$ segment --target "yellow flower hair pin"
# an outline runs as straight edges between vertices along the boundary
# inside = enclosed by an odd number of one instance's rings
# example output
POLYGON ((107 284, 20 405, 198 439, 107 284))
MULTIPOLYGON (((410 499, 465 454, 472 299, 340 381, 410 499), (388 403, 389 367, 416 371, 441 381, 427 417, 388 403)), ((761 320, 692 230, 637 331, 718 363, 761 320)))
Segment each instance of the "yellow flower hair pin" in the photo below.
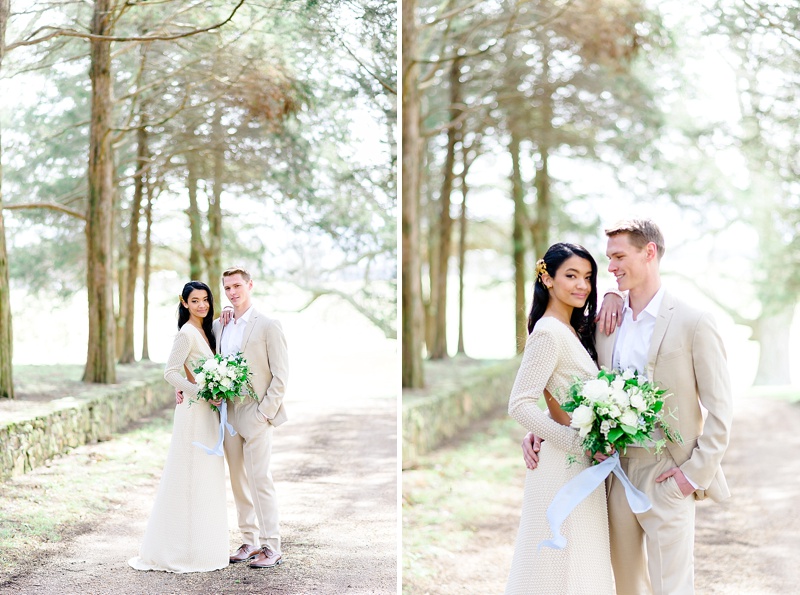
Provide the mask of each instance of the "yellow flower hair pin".
POLYGON ((541 279, 543 274, 548 273, 546 265, 544 259, 540 259, 536 262, 536 266, 535 270, 537 275, 537 279, 541 279))

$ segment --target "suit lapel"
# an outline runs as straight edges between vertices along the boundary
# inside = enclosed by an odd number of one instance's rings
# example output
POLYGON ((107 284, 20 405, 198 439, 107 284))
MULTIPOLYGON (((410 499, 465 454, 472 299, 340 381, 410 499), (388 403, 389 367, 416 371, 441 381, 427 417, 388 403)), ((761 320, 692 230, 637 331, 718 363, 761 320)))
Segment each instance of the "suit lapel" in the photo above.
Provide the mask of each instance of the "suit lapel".
POLYGON ((647 371, 647 378, 652 381, 654 380, 654 371, 658 352, 663 339, 665 335, 675 309, 675 301, 671 294, 665 291, 656 321, 651 340, 648 354, 647 371))
POLYGON ((256 324, 259 314, 253 309, 250 316, 244 331, 240 350, 243 355, 244 353, 250 336, 256 324))

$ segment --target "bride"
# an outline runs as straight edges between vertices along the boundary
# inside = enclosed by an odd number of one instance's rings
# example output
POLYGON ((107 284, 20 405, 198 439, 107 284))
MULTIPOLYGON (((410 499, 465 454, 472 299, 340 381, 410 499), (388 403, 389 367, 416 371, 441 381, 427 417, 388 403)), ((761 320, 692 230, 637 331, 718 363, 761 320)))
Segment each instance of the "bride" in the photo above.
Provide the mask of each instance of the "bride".
POLYGON ((138 570, 158 570, 177 573, 211 571, 226 567, 229 562, 229 537, 227 519, 224 466, 223 457, 210 456, 192 443, 213 444, 218 440, 219 416, 204 402, 190 402, 198 390, 191 372, 197 359, 213 357, 216 347, 212 327, 214 313, 213 298, 210 288, 204 283, 192 281, 184 285, 178 310, 178 331, 165 370, 165 379, 189 398, 178 403, 175 409, 173 432, 169 450, 151 515, 141 544, 139 556, 129 560, 129 565, 138 570))
POLYGON ((584 453, 578 431, 569 427, 570 415, 559 407, 575 377, 583 379, 596 375, 598 371, 594 341, 594 320, 597 298, 597 263, 585 249, 574 244, 558 243, 550 247, 542 260, 537 261, 533 303, 528 322, 529 335, 522 360, 509 401, 509 413, 529 431, 543 438, 537 471, 528 470, 525 483, 522 515, 506 592, 510 594, 589 595, 614 593, 614 586, 611 568, 606 496, 602 486, 577 506, 561 527, 568 544, 564 549, 538 548, 539 543, 552 537, 546 517, 546 509, 560 488, 589 465, 591 460, 584 453), (547 413, 539 408, 538 401, 544 393, 547 413), (577 460, 568 466, 569 454, 577 460))

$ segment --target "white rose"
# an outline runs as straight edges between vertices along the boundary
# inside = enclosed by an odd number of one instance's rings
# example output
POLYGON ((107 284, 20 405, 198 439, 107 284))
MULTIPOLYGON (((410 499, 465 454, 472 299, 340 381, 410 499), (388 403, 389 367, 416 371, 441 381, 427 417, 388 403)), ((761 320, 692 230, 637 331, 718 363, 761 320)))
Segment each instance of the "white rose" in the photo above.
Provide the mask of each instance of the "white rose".
POLYGON ((205 373, 201 372, 200 373, 199 372, 195 378, 195 379, 198 385, 204 385, 206 378, 206 377, 205 373))
POLYGON ((627 369, 623 372, 622 377, 623 380, 628 380, 632 379, 635 375, 635 373, 633 369, 627 369))
POLYGON ((609 395, 609 387, 605 380, 601 379, 594 379, 586 382, 583 387, 582 394, 586 399, 593 403, 599 401, 605 401, 609 395))
POLYGON ((629 406, 630 402, 628 394, 621 388, 613 388, 611 395, 611 400, 622 408, 625 408, 629 406))
POLYGON ((645 400, 641 394, 637 392, 631 395, 630 400, 630 405, 638 411, 640 412, 644 411, 647 407, 645 400))
POLYGON ((616 404, 612 404, 608 410, 608 415, 613 418, 618 419, 623 411, 616 404))
POLYGON ((595 418, 595 414, 590 406, 582 405, 574 410, 570 426, 579 429, 579 435, 584 438, 591 430, 595 418))
POLYGON ((621 390, 624 388, 625 382, 622 378, 618 377, 611 382, 611 388, 615 390, 621 390))
POLYGON ((230 389, 232 386, 232 381, 228 378, 226 377, 221 380, 220 384, 227 389, 230 389))
POLYGON ((204 371, 209 371, 217 369, 217 363, 216 359, 212 358, 205 361, 202 367, 204 371))
POLYGON ((237 375, 237 371, 233 368, 228 368, 227 371, 227 377, 231 379, 235 379, 237 375))
POLYGON ((620 419, 620 423, 635 428, 638 426, 639 418, 638 413, 632 409, 628 409, 622 413, 620 419))

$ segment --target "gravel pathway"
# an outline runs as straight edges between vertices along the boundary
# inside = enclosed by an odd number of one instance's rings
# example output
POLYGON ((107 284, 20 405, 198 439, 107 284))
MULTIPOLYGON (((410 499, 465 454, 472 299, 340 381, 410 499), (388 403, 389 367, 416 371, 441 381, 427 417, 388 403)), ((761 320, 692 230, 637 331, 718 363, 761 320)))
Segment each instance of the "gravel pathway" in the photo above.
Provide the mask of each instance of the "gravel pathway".
MULTIPOLYGON (((334 402, 315 400, 291 403, 291 421, 274 432, 273 469, 281 505, 284 564, 274 569, 254 570, 240 563, 215 572, 178 575, 159 572, 138 572, 127 566, 127 560, 136 554, 155 495, 160 468, 152 468, 153 480, 132 485, 117 508, 98 516, 91 516, 57 547, 49 547, 45 556, 37 555, 10 580, 0 586, 1 593, 117 594, 252 593, 298 594, 315 593, 395 593, 397 588, 397 446, 396 401, 389 398, 362 399, 334 402)), ((228 486, 228 507, 231 550, 241 544, 236 524, 234 503, 228 486)), ((101 453, 111 442, 83 447, 101 453)))

